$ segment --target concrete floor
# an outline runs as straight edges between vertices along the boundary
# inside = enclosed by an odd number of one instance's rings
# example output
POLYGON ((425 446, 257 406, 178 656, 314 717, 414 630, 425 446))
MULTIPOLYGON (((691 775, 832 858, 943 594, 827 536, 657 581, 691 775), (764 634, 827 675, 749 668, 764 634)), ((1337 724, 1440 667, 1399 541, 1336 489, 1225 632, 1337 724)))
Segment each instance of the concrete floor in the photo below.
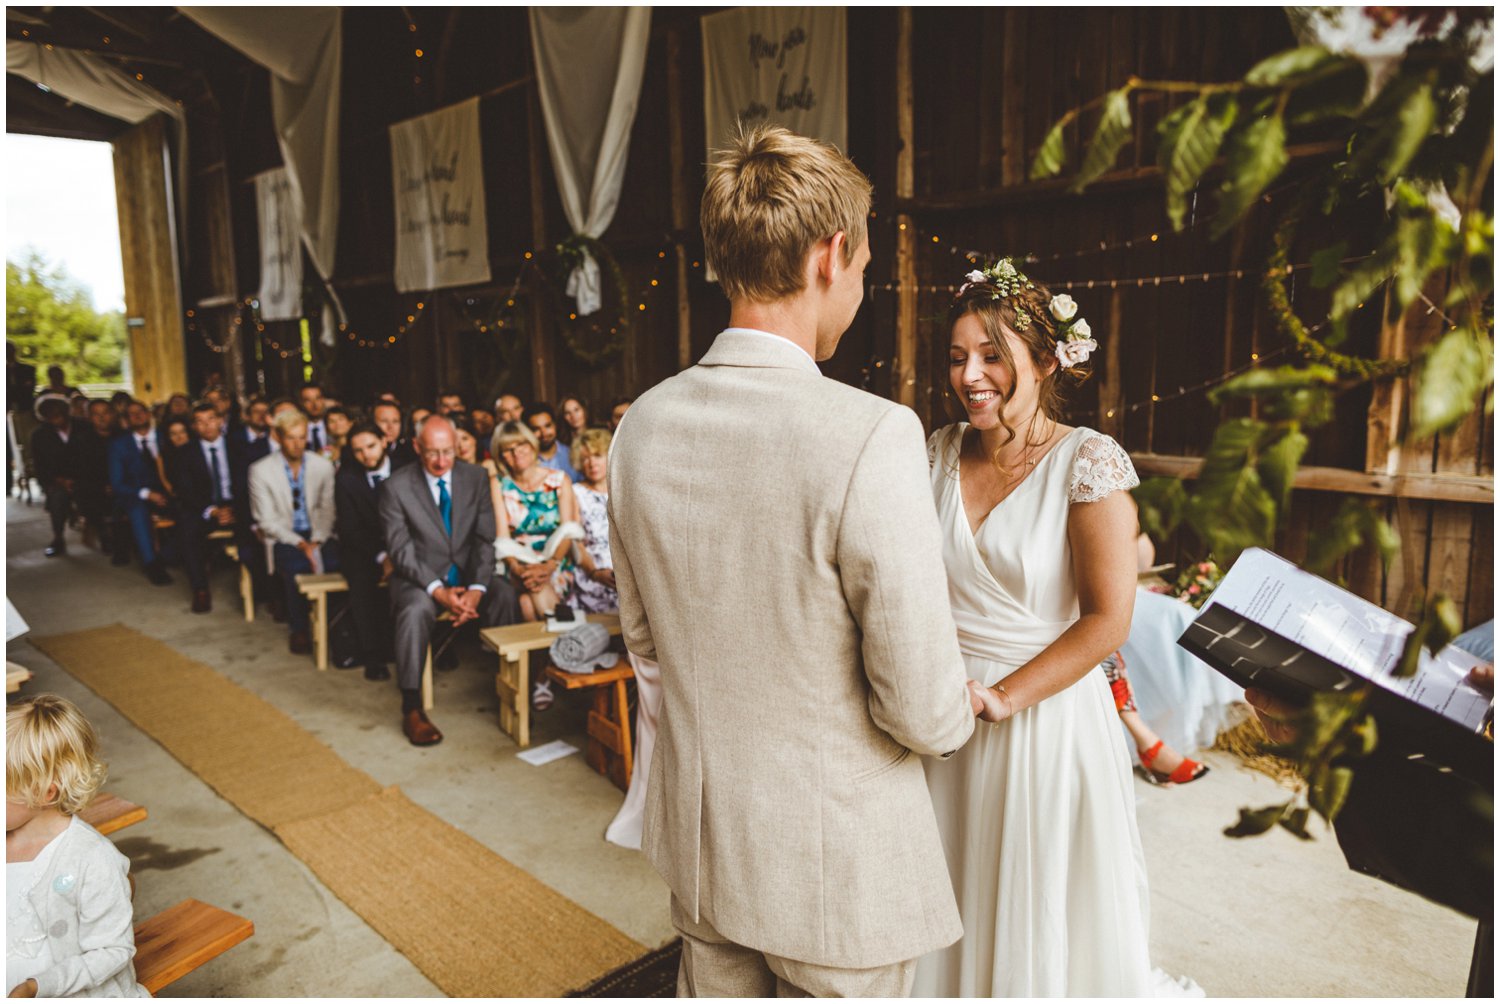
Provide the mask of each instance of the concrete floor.
MULTIPOLYGON (((310 659, 286 652, 286 630, 261 610, 254 625, 243 623, 229 567, 216 572, 214 612, 203 617, 188 614, 188 589, 179 571, 173 587, 151 588, 136 567, 117 569, 70 537, 70 556, 49 561, 40 554, 48 534, 41 506, 7 500, 6 593, 39 636, 122 622, 208 664, 284 711, 379 783, 399 785, 409 797, 650 948, 671 938, 666 888, 642 857, 602 841, 622 795, 575 755, 537 768, 515 759, 516 746, 497 729, 493 655, 465 649, 459 669, 438 675, 434 719, 447 735, 440 747, 417 751, 399 733, 395 685, 367 683, 358 671, 314 671, 310 659)), ((1169 972, 1193 976, 1211 996, 1457 996, 1463 992, 1475 928, 1467 918, 1348 870, 1330 832, 1307 845, 1281 831, 1239 842, 1220 835, 1242 805, 1266 805, 1282 795, 1271 781, 1212 754, 1213 775, 1190 786, 1160 790, 1137 781, 1139 818, 1151 881, 1153 962, 1169 972)), ((116 835, 137 879, 136 913, 143 918, 190 896, 232 909, 256 921, 256 937, 166 989, 163 996, 439 996, 437 988, 319 882, 274 836, 236 811, 146 736, 23 639, 8 646, 8 657, 37 674, 22 693, 56 692, 75 700, 99 730, 111 772, 108 789, 147 807, 151 818, 116 835)), ((560 738, 583 746, 583 702, 564 700, 533 720, 534 743, 560 738)))

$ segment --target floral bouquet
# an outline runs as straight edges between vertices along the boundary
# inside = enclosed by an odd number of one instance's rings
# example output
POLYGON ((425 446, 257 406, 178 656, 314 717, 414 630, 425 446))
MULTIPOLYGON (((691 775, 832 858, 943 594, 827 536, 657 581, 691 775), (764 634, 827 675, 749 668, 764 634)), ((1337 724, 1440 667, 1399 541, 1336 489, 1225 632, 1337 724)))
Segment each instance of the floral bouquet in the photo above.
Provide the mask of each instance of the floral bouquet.
POLYGON ((1223 579, 1223 573, 1216 563, 1210 559, 1188 566, 1178 578, 1172 589, 1172 595, 1195 608, 1201 608, 1223 579))

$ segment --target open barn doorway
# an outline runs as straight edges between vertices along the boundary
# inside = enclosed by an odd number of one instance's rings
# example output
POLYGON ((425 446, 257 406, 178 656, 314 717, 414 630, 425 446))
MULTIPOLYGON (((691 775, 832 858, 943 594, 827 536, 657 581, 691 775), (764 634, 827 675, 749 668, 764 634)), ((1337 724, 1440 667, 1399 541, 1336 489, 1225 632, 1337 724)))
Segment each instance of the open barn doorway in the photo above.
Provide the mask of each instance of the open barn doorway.
POLYGON ((132 363, 127 332, 119 221, 117 213, 113 152, 109 143, 8 133, 5 146, 7 185, 6 189, 7 341, 15 347, 18 362, 35 367, 38 392, 46 386, 48 367, 60 365, 66 386, 78 387, 92 398, 131 388, 132 363))

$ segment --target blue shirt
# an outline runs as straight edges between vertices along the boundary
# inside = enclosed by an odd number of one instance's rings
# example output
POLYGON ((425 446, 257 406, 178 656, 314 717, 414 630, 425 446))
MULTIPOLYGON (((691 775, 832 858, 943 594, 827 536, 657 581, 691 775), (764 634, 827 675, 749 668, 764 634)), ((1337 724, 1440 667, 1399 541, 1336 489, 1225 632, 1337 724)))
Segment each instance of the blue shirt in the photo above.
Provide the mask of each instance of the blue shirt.
POLYGON ((283 467, 286 474, 292 491, 293 507, 293 518, 292 529, 299 534, 310 534, 311 530, 310 519, 308 513, 305 486, 306 463, 299 465, 298 473, 294 476, 290 466, 283 457, 283 467))
POLYGON ((579 482, 581 479, 579 474, 570 463, 570 452, 569 447, 559 441, 556 445, 556 452, 553 458, 549 460, 538 455, 537 463, 541 466, 566 473, 575 482, 579 482))

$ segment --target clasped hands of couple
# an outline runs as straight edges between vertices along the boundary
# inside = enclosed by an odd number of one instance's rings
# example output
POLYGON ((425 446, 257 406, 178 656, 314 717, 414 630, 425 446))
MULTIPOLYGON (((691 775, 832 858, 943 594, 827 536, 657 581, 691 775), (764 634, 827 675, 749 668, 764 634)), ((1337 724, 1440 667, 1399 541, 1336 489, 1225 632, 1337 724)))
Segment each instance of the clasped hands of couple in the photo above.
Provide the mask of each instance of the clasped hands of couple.
POLYGON ((992 724, 997 724, 1012 716, 1014 710, 1011 698, 1002 685, 998 684, 993 687, 987 687, 970 678, 966 683, 973 713, 982 720, 992 724))

